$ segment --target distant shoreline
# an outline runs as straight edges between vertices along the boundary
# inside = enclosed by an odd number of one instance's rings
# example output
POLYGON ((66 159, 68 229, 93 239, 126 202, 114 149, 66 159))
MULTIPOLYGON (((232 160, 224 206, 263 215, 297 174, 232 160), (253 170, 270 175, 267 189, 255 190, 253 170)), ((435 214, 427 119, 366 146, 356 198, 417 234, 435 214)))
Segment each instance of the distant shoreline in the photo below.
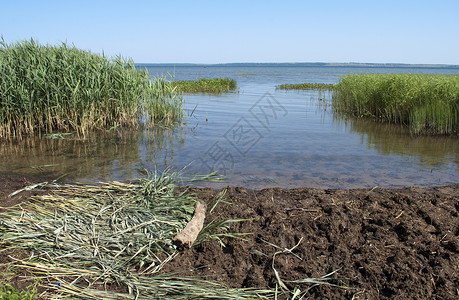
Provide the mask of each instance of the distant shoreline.
POLYGON ((402 68, 446 68, 455 69, 459 68, 459 65, 437 64, 415 64, 393 63, 357 63, 353 62, 347 63, 334 63, 312 62, 305 62, 301 63, 221 63, 213 64, 191 63, 136 63, 137 66, 155 66, 160 67, 162 66, 167 67, 171 66, 180 67, 194 67, 192 66, 201 67, 225 66, 232 67, 364 67, 387 68, 391 68, 395 67, 402 68))

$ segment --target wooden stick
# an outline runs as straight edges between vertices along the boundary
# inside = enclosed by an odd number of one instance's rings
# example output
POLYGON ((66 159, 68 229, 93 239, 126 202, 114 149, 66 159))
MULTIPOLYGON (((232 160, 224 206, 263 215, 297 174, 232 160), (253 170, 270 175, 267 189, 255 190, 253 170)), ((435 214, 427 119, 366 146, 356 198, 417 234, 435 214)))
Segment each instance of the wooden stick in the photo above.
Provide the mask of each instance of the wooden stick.
POLYGON ((185 248, 190 248, 196 239, 199 233, 202 229, 204 224, 206 209, 206 204, 197 201, 195 205, 195 211, 193 216, 184 229, 178 234, 173 238, 173 242, 179 250, 183 250, 185 248))

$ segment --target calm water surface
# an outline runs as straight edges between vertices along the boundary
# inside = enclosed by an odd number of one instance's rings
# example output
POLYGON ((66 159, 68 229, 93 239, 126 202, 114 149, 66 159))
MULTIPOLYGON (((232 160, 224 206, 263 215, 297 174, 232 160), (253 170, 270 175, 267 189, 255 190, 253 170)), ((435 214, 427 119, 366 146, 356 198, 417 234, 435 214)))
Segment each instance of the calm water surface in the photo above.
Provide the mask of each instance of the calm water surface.
POLYGON ((366 121, 345 120, 333 114, 330 107, 330 93, 313 91, 276 91, 275 86, 284 83, 316 82, 336 83, 342 75, 349 73, 440 73, 459 74, 459 69, 423 68, 303 67, 274 67, 190 66, 186 67, 162 66, 141 66, 146 67, 152 76, 170 74, 178 80, 188 80, 203 77, 230 77, 237 80, 240 92, 221 95, 187 95, 185 106, 188 114, 194 113, 185 120, 186 124, 173 130, 153 129, 134 132, 121 132, 94 137, 86 140, 70 139, 61 140, 41 139, 29 139, 19 143, 1 143, 0 172, 31 175, 49 174, 64 175, 74 180, 85 182, 99 180, 120 180, 137 178, 139 169, 170 168, 192 174, 204 174, 216 170, 227 176, 223 183, 200 183, 196 185, 218 187, 230 185, 258 188, 277 186, 282 187, 353 188, 419 186, 433 186, 459 183, 459 142, 458 138, 436 137, 411 137, 406 129, 396 126, 366 121))

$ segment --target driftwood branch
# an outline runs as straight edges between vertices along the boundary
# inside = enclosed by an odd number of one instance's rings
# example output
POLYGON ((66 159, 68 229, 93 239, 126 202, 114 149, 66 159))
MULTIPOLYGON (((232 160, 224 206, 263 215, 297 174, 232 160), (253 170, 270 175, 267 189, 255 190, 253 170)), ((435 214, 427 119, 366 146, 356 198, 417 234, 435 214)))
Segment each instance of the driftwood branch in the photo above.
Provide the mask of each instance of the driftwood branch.
POLYGON ((202 203, 198 201, 195 205, 195 211, 193 216, 184 229, 178 234, 173 238, 173 242, 179 249, 190 248, 196 239, 199 233, 202 229, 204 224, 206 209, 206 204, 202 203))

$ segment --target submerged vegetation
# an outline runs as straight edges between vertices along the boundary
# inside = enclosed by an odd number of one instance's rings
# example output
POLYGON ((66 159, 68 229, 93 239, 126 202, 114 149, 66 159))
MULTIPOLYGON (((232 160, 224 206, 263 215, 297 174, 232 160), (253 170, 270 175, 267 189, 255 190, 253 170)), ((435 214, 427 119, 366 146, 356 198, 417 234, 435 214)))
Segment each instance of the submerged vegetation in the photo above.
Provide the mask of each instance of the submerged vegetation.
POLYGON ((130 127, 146 122, 156 122, 160 121, 170 124, 182 117, 182 97, 176 93, 171 83, 163 78, 150 79, 147 71, 136 69, 132 60, 119 56, 112 59, 75 48, 63 43, 57 46, 41 45, 32 40, 9 45, 2 39, 0 46, 0 138, 64 131, 75 131, 84 137, 90 129, 106 129, 119 126, 130 127))
POLYGON ((342 77, 334 90, 333 101, 334 110, 347 116, 376 118, 385 121, 409 126, 413 133, 418 134, 424 133, 435 134, 457 134, 459 130, 459 76, 455 75, 402 74, 353 74, 342 77))
POLYGON ((179 81, 173 81, 172 84, 176 87, 177 91, 185 93, 206 93, 219 94, 234 91, 237 89, 237 84, 235 80, 230 78, 201 78, 197 80, 179 81))
POLYGON ((301 83, 297 84, 283 84, 276 86, 276 89, 283 90, 331 90, 333 89, 335 85, 334 84, 320 83, 301 83))

